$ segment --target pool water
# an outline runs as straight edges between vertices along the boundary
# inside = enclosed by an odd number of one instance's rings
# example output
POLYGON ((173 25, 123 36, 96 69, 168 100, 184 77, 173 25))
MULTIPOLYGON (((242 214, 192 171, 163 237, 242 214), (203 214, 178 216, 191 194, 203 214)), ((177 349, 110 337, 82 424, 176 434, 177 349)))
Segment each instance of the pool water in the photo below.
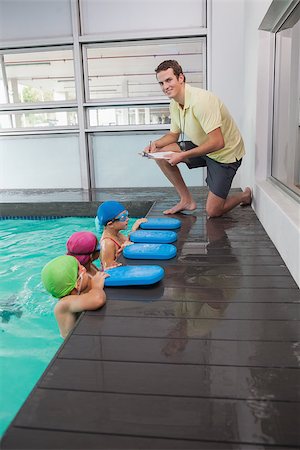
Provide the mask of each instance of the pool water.
MULTIPOLYGON (((97 235, 94 218, 87 218, 69 217, 49 220, 0 220, 0 332, 1 339, 0 355, 1 359, 0 372, 0 398, 1 402, 0 417, 0 436, 4 432, 64 340, 59 335, 58 327, 53 313, 53 309, 56 302, 43 288, 40 275, 42 267, 51 259, 66 253, 66 241, 74 231, 92 231, 97 235)), ((129 230, 136 219, 130 219, 128 229, 129 230)))

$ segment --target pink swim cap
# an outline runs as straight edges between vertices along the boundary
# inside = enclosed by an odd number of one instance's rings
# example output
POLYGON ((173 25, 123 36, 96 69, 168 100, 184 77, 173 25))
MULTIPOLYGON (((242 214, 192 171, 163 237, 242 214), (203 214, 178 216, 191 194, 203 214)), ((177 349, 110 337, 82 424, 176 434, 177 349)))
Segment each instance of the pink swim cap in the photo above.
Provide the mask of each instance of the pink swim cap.
POLYGON ((67 254, 76 257, 80 264, 84 265, 89 262, 90 256, 93 252, 97 250, 97 238, 92 232, 86 231, 76 232, 68 239, 67 244, 67 254))

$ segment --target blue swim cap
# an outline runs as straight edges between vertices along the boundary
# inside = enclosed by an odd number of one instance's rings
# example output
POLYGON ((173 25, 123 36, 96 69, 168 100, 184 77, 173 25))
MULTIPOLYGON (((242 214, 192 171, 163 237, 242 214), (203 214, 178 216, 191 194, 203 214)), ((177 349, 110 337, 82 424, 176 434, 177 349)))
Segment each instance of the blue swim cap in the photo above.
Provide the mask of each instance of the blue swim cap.
POLYGON ((106 226, 108 222, 112 220, 122 212, 126 209, 123 205, 118 202, 114 201, 106 201, 100 205, 98 209, 97 214, 98 220, 100 225, 106 226))

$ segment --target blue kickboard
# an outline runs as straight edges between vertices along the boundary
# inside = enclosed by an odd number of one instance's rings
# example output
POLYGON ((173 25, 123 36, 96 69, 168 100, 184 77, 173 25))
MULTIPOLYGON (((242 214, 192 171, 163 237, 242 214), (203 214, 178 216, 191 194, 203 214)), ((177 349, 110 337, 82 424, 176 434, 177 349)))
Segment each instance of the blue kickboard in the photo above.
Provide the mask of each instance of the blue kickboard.
POLYGON ((177 239, 177 233, 173 231, 165 230, 138 230, 136 231, 131 233, 130 235, 130 239, 132 242, 139 243, 162 243, 169 244, 175 242, 177 239))
POLYGON ((157 244, 139 243, 126 246, 123 251, 123 257, 130 259, 149 259, 147 260, 156 259, 163 260, 170 259, 176 256, 177 249, 174 245, 170 244, 157 244))
POLYGON ((113 286, 118 286, 149 285, 154 284, 160 281, 164 276, 164 269, 157 265, 146 265, 144 266, 121 266, 105 270, 110 276, 104 279, 104 285, 108 287, 113 286))
POLYGON ((140 224, 140 228, 143 229, 149 229, 156 230, 154 229, 161 230, 168 230, 177 229, 181 227, 181 222, 179 219, 171 218, 147 218, 147 222, 140 224))

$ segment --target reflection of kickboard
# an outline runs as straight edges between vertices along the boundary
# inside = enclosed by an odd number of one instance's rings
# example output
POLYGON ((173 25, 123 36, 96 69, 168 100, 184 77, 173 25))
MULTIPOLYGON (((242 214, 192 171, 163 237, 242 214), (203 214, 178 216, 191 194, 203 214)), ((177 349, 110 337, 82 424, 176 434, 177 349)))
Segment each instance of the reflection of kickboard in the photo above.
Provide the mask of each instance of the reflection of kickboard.
POLYGON ((140 228, 142 229, 153 230, 171 230, 180 228, 181 225, 181 221, 177 219, 173 218, 150 218, 145 222, 140 224, 140 228))
POLYGON ((150 260, 154 259, 163 260, 170 259, 176 256, 177 250, 175 246, 171 244, 156 244, 140 243, 142 244, 136 243, 138 244, 134 244, 126 246, 123 251, 123 257, 130 259, 146 259, 150 260))
POLYGON ((121 266, 114 268, 105 270, 110 276, 104 280, 104 286, 118 286, 149 285, 156 283, 161 280, 164 276, 164 270, 162 267, 155 265, 149 265, 145 266, 121 266))
POLYGON ((167 230, 138 230, 136 231, 131 233, 130 235, 130 239, 132 242, 139 243, 156 243, 169 244, 174 242, 177 240, 177 236, 176 232, 167 230))

